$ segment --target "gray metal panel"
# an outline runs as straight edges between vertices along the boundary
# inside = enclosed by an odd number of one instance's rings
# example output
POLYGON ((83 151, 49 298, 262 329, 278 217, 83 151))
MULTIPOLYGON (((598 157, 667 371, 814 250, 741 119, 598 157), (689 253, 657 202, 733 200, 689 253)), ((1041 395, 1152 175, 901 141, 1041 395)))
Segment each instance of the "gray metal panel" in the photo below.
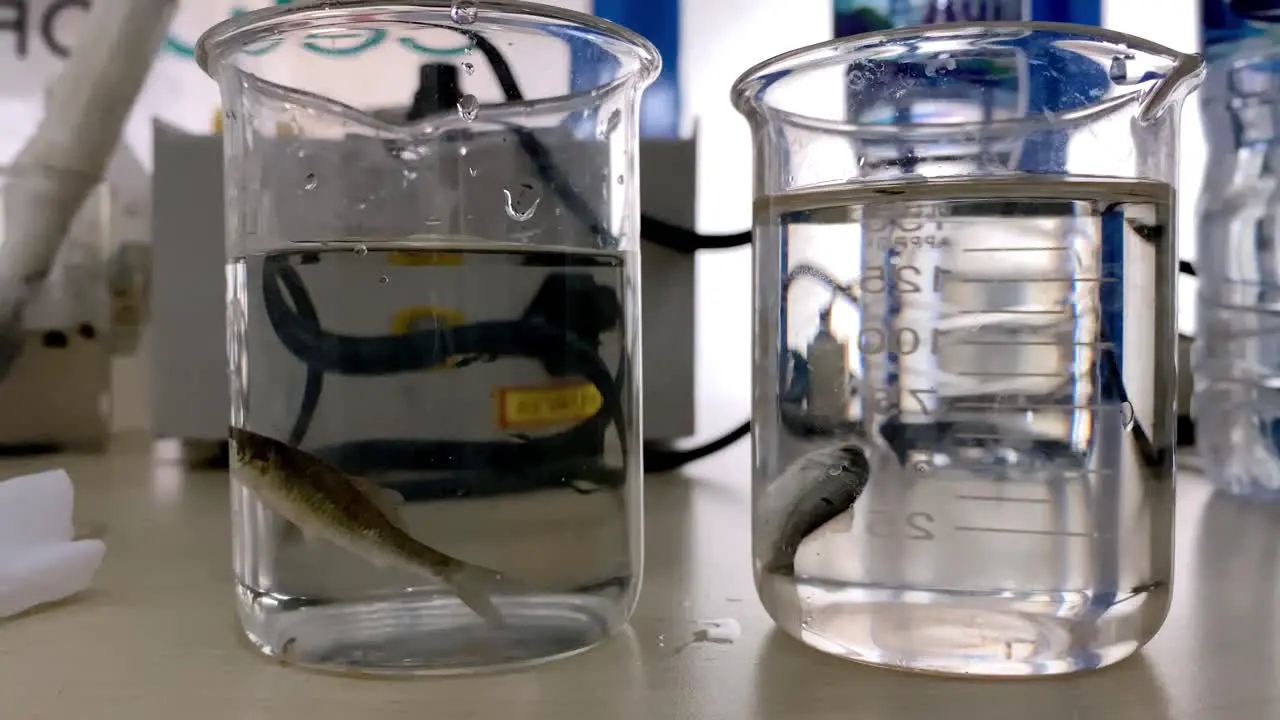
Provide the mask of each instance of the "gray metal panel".
MULTIPOLYGON (((696 267, 693 255, 679 254, 648 242, 642 244, 642 312, 645 432, 648 438, 672 439, 694 434, 695 402, 696 267)), ((693 229, 696 217, 696 142, 692 140, 647 140, 642 142, 640 158, 641 194, 644 212, 672 224, 693 229)))
POLYGON ((215 139, 184 134, 157 123, 154 137, 153 212, 152 225, 151 362, 153 428, 157 435, 200 440, 225 437, 229 410, 225 330, 225 266, 221 143, 215 139))

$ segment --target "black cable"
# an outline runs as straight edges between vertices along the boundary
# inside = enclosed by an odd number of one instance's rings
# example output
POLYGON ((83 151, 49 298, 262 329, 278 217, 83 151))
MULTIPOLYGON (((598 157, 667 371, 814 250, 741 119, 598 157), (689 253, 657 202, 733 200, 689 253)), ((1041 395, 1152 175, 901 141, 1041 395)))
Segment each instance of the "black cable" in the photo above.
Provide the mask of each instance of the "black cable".
MULTIPOLYGON (((1176 434, 1178 447, 1194 447, 1196 435, 1195 422, 1186 408, 1180 408, 1176 419, 1177 429, 1176 434)), ((1194 264, 1186 260, 1179 260, 1179 274, 1198 279, 1198 274, 1194 264)), ((1178 375, 1181 376, 1181 372, 1188 372, 1190 368, 1183 368, 1178 375)), ((1179 335, 1179 343, 1183 341, 1183 336, 1179 335)))
MULTIPOLYGON (((618 486, 626 475, 600 467, 594 462, 607 424, 623 425, 619 390, 626 378, 625 356, 614 379, 594 348, 569 331, 528 315, 518 320, 480 323, 381 337, 347 336, 324 331, 298 271, 290 264, 288 255, 269 255, 263 266, 263 300, 269 322, 284 347, 307 366, 303 400, 288 438, 296 446, 306 435, 316 410, 326 372, 360 376, 380 376, 433 369, 455 358, 525 357, 559 364, 567 373, 582 376, 595 385, 602 398, 602 406, 592 418, 560 433, 519 442, 364 440, 316 449, 313 453, 350 473, 426 470, 450 472, 427 483, 391 479, 384 483, 411 501, 463 495, 478 496, 558 486, 570 477, 579 491, 618 486)), ((624 457, 627 451, 624 432, 618 433, 624 457)))
MULTIPOLYGON (((273 263, 265 267, 263 283, 264 302, 270 319, 280 320, 284 304, 278 294, 282 291, 271 279, 271 269, 275 269, 280 283, 291 298, 298 325, 317 335, 321 330, 317 311, 297 271, 286 263, 277 268, 273 263), (279 303, 278 307, 273 310, 273 303, 279 303)), ((288 444, 295 447, 301 444, 317 409, 323 388, 325 374, 322 368, 306 363, 306 376, 304 380, 303 398, 288 437, 288 444)))
POLYGON ((668 472, 715 453, 735 443, 749 433, 751 425, 749 420, 723 436, 699 446, 683 450, 662 447, 654 443, 646 442, 644 449, 645 472, 668 472))

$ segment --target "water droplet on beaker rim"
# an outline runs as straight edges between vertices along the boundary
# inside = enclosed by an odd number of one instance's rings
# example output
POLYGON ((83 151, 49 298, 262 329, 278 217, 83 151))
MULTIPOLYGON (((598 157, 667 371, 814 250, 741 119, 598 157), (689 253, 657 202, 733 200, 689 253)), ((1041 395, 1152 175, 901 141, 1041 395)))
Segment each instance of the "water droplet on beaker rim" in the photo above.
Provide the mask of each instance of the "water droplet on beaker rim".
POLYGON ((315 173, 309 173, 305 176, 303 189, 310 191, 315 189, 319 183, 315 173))
POLYGON ((502 189, 505 199, 504 210, 511 219, 521 223, 533 217, 540 202, 541 195, 537 188, 531 183, 522 183, 515 192, 507 188, 502 189))
POLYGON ((358 256, 365 256, 368 252, 368 248, 363 244, 358 244, 354 249, 355 254, 358 256))
POLYGON ((469 122, 475 120, 479 112, 479 101, 474 95, 466 94, 457 103, 458 114, 464 121, 469 122))
POLYGON ((450 12, 450 16, 453 21, 460 25, 469 25, 476 21, 478 13, 478 9, 475 0, 454 0, 451 6, 450 12))

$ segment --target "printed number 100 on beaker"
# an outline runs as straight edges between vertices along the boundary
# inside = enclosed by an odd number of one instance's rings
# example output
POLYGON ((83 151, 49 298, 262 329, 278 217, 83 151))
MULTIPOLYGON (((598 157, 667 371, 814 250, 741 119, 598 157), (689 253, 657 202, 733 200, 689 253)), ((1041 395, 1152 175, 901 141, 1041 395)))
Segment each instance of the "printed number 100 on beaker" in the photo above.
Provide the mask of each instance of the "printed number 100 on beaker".
MULTIPOLYGON (((841 427, 870 446, 872 476, 849 512, 808 537, 796 553, 794 576, 777 585, 808 599, 804 631, 881 658, 938 654, 937 669, 968 652, 984 657, 1003 653, 1011 664, 1071 654, 1073 644, 1123 655, 1164 617, 1170 530, 1162 512, 1149 512, 1167 501, 1173 469, 1167 400, 1172 397, 1172 338, 1170 187, 1153 181, 1019 177, 886 183, 803 191, 765 198, 756 205, 761 226, 774 228, 788 278, 823 277, 845 286, 834 289, 819 282, 786 282, 780 302, 788 349, 803 354, 824 331, 849 346, 853 390, 842 404, 809 401, 805 412, 835 410, 826 427, 841 427), (1102 647, 1080 636, 1085 632, 1124 638, 1128 648, 1102 647), (850 238, 861 236, 858 253, 846 252, 850 238)), ((777 443, 785 456, 773 461, 779 474, 826 440, 777 443)))

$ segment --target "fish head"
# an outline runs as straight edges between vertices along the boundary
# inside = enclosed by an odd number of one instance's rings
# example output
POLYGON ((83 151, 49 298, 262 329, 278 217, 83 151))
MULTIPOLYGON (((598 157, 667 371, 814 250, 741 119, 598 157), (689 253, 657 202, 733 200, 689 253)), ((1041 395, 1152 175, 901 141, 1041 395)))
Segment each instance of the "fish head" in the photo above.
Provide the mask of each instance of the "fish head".
POLYGON ((827 447, 812 453, 805 457, 805 464, 810 468, 809 472, 819 472, 832 477, 848 477, 853 478, 864 477, 870 473, 870 462, 867 452, 857 444, 842 443, 827 447))
POLYGON ((273 444, 268 438, 243 428, 230 427, 229 434, 235 458, 238 465, 259 468, 263 468, 270 465, 274 457, 273 444))
POLYGON ((867 452, 859 445, 850 443, 842 445, 834 449, 835 463, 833 467, 838 469, 838 472, 864 476, 870 472, 870 464, 867 452))

